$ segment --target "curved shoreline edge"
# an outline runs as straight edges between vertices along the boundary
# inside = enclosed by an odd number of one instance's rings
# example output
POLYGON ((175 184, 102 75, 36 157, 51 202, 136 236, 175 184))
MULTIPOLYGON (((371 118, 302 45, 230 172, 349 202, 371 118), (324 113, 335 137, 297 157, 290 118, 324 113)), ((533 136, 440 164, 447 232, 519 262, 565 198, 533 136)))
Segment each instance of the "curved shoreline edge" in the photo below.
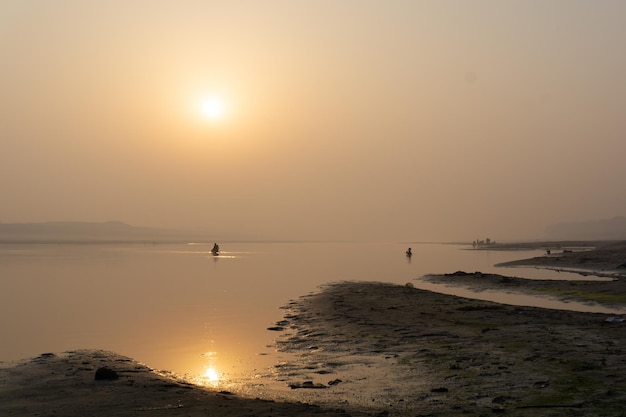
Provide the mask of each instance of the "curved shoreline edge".
MULTIPOLYGON (((236 417, 247 415, 266 417, 295 415, 309 417, 346 417, 345 410, 328 408, 324 409, 314 405, 274 401, 257 398, 245 398, 230 392, 218 391, 184 382, 161 374, 131 359, 112 352, 97 350, 78 350, 58 354, 47 353, 31 359, 18 361, 15 366, 0 368, 0 416, 21 416, 58 415, 69 417, 92 415, 103 417, 128 417, 140 415, 165 415, 169 417, 205 417, 209 415, 236 417), (102 368, 110 369, 118 378, 95 379, 96 372, 102 368)), ((350 414, 356 417, 368 416, 359 412, 350 414)))
MULTIPOLYGON (((343 381, 330 389, 342 397, 342 404, 376 407, 379 411, 398 416, 478 416, 501 412, 511 416, 543 415, 528 410, 550 410, 551 415, 575 416, 620 415, 626 399, 626 334, 622 320, 608 320, 608 314, 578 312, 506 305, 435 293, 406 286, 367 282, 346 282, 328 285, 323 291, 299 299, 290 304, 287 319, 290 331, 277 343, 280 348, 299 355, 299 360, 284 370, 283 377, 293 380, 310 380, 315 384, 331 378, 343 381)), ((333 394, 315 393, 307 397, 322 403, 333 404, 333 394)))
POLYGON ((580 242, 542 242, 523 244, 504 244, 483 248, 479 250, 508 250, 531 249, 546 249, 546 255, 531 258, 518 260, 498 264, 495 266, 509 266, 532 267, 577 273, 583 275, 592 275, 626 279, 626 241, 582 241, 580 242))
POLYGON ((325 389, 300 389, 284 397, 259 389, 254 399, 197 386, 170 378, 128 358, 106 351, 80 350, 59 354, 45 354, 8 368, 0 368, 0 414, 10 416, 44 415, 54 413, 71 417, 95 413, 99 416, 136 416, 140 412, 160 412, 168 416, 323 416, 480 416, 486 413, 505 413, 510 416, 545 415, 527 410, 551 410, 552 415, 619 415, 626 400, 626 323, 608 322, 606 314, 584 313, 507 305, 446 295, 394 284, 371 282, 342 282, 327 285, 318 292, 301 297, 288 304, 282 325, 286 330, 277 341, 277 348, 294 353, 298 358, 291 363, 277 365, 275 378, 288 385, 305 383, 325 389), (94 376, 99 367, 108 367, 120 374, 117 380, 95 381, 94 376), (555 414, 554 409, 568 411, 555 414))
MULTIPOLYGON (((249 398, 193 385, 163 375, 129 358, 101 350, 79 350, 58 354, 49 354, 0 366, 0 416, 64 415, 69 417, 89 415, 127 417, 159 412, 170 417, 218 415, 227 417, 244 415, 324 417, 339 416, 479 416, 491 413, 504 413, 508 416, 548 415, 555 416, 593 416, 620 415, 626 402, 626 334, 622 318, 598 313, 584 313, 507 305, 440 294, 405 286, 372 282, 341 282, 327 285, 316 293, 303 296, 286 306, 285 320, 279 324, 286 329, 277 342, 277 348, 299 355, 295 362, 276 366, 276 378, 288 384, 310 383, 325 389, 299 390, 288 398, 260 390, 257 398, 249 398), (102 367, 107 367, 119 373, 116 380, 94 380, 95 372, 102 367)), ((626 295, 625 280, 620 278, 610 282, 554 283, 576 293, 626 295)), ((493 282, 504 279, 505 286, 517 281, 512 277, 493 276, 493 282)), ((614 246, 608 260, 625 259, 614 246)), ((466 277, 475 285, 476 277, 466 277)))

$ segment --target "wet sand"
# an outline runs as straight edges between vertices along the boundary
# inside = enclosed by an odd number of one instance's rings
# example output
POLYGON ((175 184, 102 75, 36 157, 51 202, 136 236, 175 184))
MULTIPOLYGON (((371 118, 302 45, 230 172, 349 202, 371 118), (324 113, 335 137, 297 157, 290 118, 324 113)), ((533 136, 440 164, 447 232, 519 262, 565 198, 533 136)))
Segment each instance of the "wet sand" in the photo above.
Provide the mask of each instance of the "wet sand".
MULTIPOLYGON (((540 248, 549 249, 550 253, 542 256, 503 263, 496 266, 509 267, 506 276, 495 274, 484 274, 479 271, 458 271, 440 275, 428 275, 422 278, 428 281, 469 288, 475 291, 494 290, 551 297, 568 302, 579 302, 626 311, 626 242, 619 242, 559 242, 527 244, 530 248, 540 248), (563 281, 551 279, 541 280, 519 278, 515 276, 515 267, 529 267, 581 274, 581 279, 576 281, 563 281)), ((497 246, 494 250, 513 250, 522 244, 497 246)))
MULTIPOLYGON (((281 349, 297 353, 301 360, 283 366, 280 373, 287 383, 296 385, 303 380, 322 385, 326 379, 342 381, 322 392, 302 394, 302 398, 323 403, 365 408, 400 416, 477 416, 498 413, 514 416, 598 416, 621 415, 626 404, 626 323, 621 315, 578 312, 506 305, 417 290, 409 283, 405 287, 380 283, 345 282, 328 286, 318 293, 303 297, 289 305, 284 326, 288 331, 278 344, 281 349)), ((599 305, 626 312, 625 245, 621 242, 603 242, 590 251, 595 242, 581 242, 571 246, 550 242, 551 255, 515 262, 510 264, 576 271, 586 275, 596 272, 611 279, 602 281, 577 281, 533 280, 461 271, 422 278, 477 290, 500 290, 541 295, 599 305)), ((542 247, 534 243, 522 247, 542 247)), ((516 250, 518 246, 499 250, 516 250)))
MULTIPOLYGON (((342 282, 328 285, 315 293, 304 296, 285 305, 285 319, 275 325, 277 348, 297 355, 295 360, 277 365, 268 377, 294 389, 276 392, 260 383, 252 397, 195 386, 154 371, 130 359, 108 352, 83 350, 61 354, 48 354, 0 369, 0 416, 84 416, 127 416, 150 415, 179 416, 363 416, 477 416, 497 414, 512 416, 620 416, 626 404, 626 328, 621 316, 505 305, 428 292, 407 286, 367 282, 342 282), (94 380, 95 372, 104 366, 118 372, 118 380, 94 380)), ((431 277, 477 288, 501 285, 520 291, 546 292, 549 284, 552 295, 572 297, 619 307, 626 307, 623 275, 615 273, 626 252, 613 246, 608 254, 585 252, 586 257, 594 256, 595 268, 610 271, 615 280, 608 282, 535 282, 496 275, 454 274, 431 277)), ((580 258, 569 258, 569 263, 553 259, 529 260, 547 267, 559 262, 558 267, 580 267, 580 258)))
MULTIPOLYGON (((190 417, 222 416, 226 417, 265 416, 346 417, 344 410, 322 409, 313 405, 276 402, 268 400, 241 397, 230 392, 213 390, 193 385, 155 371, 130 359, 111 352, 92 350, 79 350, 60 354, 45 354, 10 367, 0 368, 0 417, 48 416, 81 417, 87 416, 106 417, 149 416, 190 417), (117 373, 117 379, 96 380, 95 375, 99 368, 106 368, 117 373)), ((356 417, 364 414, 352 413, 356 417)))
POLYGON ((572 242, 553 242, 549 244, 536 244, 535 248, 543 248, 551 252, 543 256, 504 263, 500 266, 522 266, 556 270, 576 272, 585 275, 593 275, 626 279, 626 241, 612 241, 608 242, 580 242, 575 247, 572 242))
POLYGON ((292 303, 287 326, 294 331, 281 341, 282 348, 299 354, 301 359, 282 372, 289 383, 310 380, 315 383, 337 379, 343 381, 323 392, 311 394, 309 400, 332 404, 334 391, 339 391, 343 406, 375 408, 379 411, 401 416, 477 416, 501 413, 512 416, 595 416, 620 415, 626 402, 626 335, 624 323, 607 321, 608 315, 511 306, 433 293, 413 288, 380 283, 340 283, 328 287, 322 292, 292 303))
POLYGON ((522 259, 500 264, 496 266, 510 266, 531 267, 579 273, 583 275, 589 275, 626 278, 626 241, 553 241, 549 242, 534 242, 499 244, 484 246, 471 250, 504 251, 510 251, 534 249, 541 249, 546 251, 545 255, 527 259, 522 259))

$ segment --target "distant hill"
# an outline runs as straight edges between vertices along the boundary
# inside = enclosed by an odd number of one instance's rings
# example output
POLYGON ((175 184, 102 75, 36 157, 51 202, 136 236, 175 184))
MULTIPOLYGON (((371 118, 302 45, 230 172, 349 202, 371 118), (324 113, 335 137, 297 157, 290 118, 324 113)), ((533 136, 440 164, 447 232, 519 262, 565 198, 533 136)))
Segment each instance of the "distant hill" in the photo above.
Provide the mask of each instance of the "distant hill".
POLYGON ((164 229, 137 227, 116 221, 95 223, 89 222, 57 222, 35 223, 0 223, 0 242, 105 242, 180 241, 187 241, 197 239, 208 240, 207 236, 197 232, 189 232, 164 229))
POLYGON ((562 240, 626 240, 626 217, 619 216, 611 219, 581 222, 570 222, 554 224, 546 228, 546 235, 549 239, 562 240))

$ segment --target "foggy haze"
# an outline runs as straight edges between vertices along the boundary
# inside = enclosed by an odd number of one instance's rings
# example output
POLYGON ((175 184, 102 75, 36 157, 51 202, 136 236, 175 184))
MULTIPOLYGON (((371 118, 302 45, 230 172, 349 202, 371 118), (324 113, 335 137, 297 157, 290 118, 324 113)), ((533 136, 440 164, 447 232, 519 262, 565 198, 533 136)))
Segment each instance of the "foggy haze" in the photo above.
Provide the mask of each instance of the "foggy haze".
POLYGON ((491 237, 496 240, 540 238, 550 224, 611 218, 626 214, 625 167, 626 49, 626 3, 621 1, 359 1, 185 1, 181 2, 123 1, 96 2, 8 0, 0 3, 0 196, 0 222, 119 221, 138 226, 201 231, 235 239, 450 241, 491 237))

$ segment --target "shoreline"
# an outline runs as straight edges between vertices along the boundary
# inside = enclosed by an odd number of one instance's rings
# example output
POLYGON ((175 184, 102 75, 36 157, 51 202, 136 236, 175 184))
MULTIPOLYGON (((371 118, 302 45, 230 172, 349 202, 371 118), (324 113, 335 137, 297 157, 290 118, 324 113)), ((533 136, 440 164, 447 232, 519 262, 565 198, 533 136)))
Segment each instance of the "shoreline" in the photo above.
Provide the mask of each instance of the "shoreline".
MULTIPOLYGON (((17 361, 14 366, 0 367, 0 416, 22 416, 60 415, 66 417, 81 417, 87 415, 95 415, 101 417, 128 417, 140 415, 163 415, 170 417, 205 417, 210 414, 226 417, 238 417, 245 415, 268 417, 296 415, 307 417, 346 417, 345 410, 329 408, 323 409, 314 405, 291 402, 284 402, 258 398, 248 398, 229 391, 224 391, 191 384, 154 370, 132 359, 111 352, 99 350, 78 350, 61 353, 46 353, 34 358, 17 361), (95 379, 101 368, 110 370, 103 379, 95 379)), ((356 417, 365 417, 369 415, 357 412, 350 414, 356 417)))
POLYGON ((328 380, 341 380, 338 384, 321 393, 307 393, 302 397, 323 404, 336 404, 336 393, 341 399, 341 404, 354 409, 373 409, 394 416, 477 416, 498 413, 514 416, 528 416, 530 410, 551 410, 549 415, 577 416, 619 415, 626 400, 626 360, 624 324, 612 315, 507 305, 440 294, 405 286, 366 282, 345 282, 328 285, 322 292, 299 299, 291 304, 287 318, 290 330, 278 343, 279 348, 299 355, 299 360, 282 371, 281 376, 291 383, 307 381, 318 384, 328 380))
POLYGON ((287 329, 277 341, 277 348, 299 355, 295 362, 277 364, 274 378, 286 385, 303 388, 273 393, 260 382, 248 396, 193 385, 154 371, 132 360, 110 352, 81 350, 62 354, 45 354, 0 370, 0 414, 10 416, 44 415, 52 410, 65 416, 80 416, 98 411, 99 416, 135 416, 138 412, 163 410, 169 416, 238 416, 247 414, 258 416, 296 415, 303 416, 477 416, 503 412, 513 416, 528 416, 528 410, 562 409, 568 412, 553 415, 614 415, 626 400, 626 360, 624 322, 608 322, 606 314, 546 310, 542 308, 511 306, 434 293, 407 286, 370 282, 346 282, 327 285, 322 291, 302 297, 287 306, 285 320, 279 324, 287 329), (115 370, 121 378, 111 381, 94 381, 95 372, 102 366, 115 370))
MULTIPOLYGON (((616 241, 612 242, 602 242, 585 250, 560 249, 560 251, 551 251, 544 256, 507 262, 495 266, 514 266, 535 267, 543 269, 549 269, 567 272, 572 272, 584 275, 592 275, 609 277, 617 279, 626 279, 626 242, 622 241, 616 241)), ((589 245, 594 242, 586 242, 589 245)))
MULTIPOLYGON (((64 415, 133 416, 157 412, 172 417, 218 415, 352 417, 373 416, 479 416, 501 412, 511 416, 595 416, 620 415, 626 400, 626 323, 623 316, 507 305, 420 290, 408 282, 405 286, 378 282, 340 282, 325 285, 316 293, 305 295, 285 305, 284 319, 275 325, 283 330, 276 341, 276 348, 297 355, 291 363, 278 363, 267 375, 239 392, 194 385, 112 352, 88 350, 43 354, 34 358, 0 364, 0 414, 9 416, 64 415), (97 369, 107 367, 119 374, 116 380, 94 380, 97 369), (276 382, 292 389, 271 390, 276 382)), ((491 274, 457 272, 426 277, 476 290, 496 288, 626 308, 626 266, 609 281, 573 281, 531 280, 491 274)), ((625 263, 626 245, 613 243, 604 247, 558 254, 507 263, 526 266, 570 268, 582 265, 602 273, 625 263)))

